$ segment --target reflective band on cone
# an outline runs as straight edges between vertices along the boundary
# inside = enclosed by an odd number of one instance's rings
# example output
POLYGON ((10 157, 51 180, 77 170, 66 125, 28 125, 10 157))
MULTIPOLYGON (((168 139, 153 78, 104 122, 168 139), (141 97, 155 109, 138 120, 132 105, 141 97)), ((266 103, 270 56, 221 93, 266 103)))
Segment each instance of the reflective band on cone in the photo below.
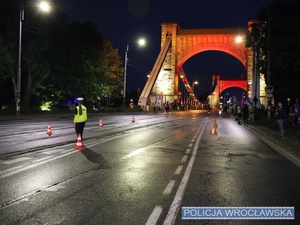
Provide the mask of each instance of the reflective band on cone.
POLYGON ((50 136, 52 135, 51 126, 49 122, 48 127, 46 134, 50 136))
POLYGON ((99 126, 99 128, 102 128, 103 127, 102 120, 103 119, 100 119, 99 126))
POLYGON ((79 133, 78 136, 75 148, 76 150, 80 150, 84 149, 84 147, 82 143, 81 135, 79 133))

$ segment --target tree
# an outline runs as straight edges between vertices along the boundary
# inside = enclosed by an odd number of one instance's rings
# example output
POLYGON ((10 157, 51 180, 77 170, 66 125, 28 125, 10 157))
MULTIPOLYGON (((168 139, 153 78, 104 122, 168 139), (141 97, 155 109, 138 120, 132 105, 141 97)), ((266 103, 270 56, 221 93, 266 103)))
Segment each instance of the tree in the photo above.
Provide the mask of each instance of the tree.
POLYGON ((121 62, 116 50, 114 50, 110 42, 104 38, 102 34, 98 32, 97 27, 94 23, 89 22, 83 23, 75 22, 65 27, 60 36, 59 40, 52 43, 50 55, 51 74, 48 78, 45 84, 48 92, 46 96, 49 96, 47 100, 55 101, 59 104, 66 100, 71 99, 75 96, 82 95, 91 102, 95 102, 109 93, 113 94, 118 87, 120 80, 119 75, 123 70, 120 68, 121 62))
MULTIPOLYGON (((101 65, 105 72, 103 82, 104 86, 105 86, 109 87, 107 91, 111 94, 113 98, 120 98, 120 87, 122 86, 123 82, 123 77, 124 71, 121 67, 122 64, 120 60, 120 55, 119 57, 118 52, 115 48, 114 50, 110 41, 105 40, 103 44, 103 48, 101 52, 101 65)), ((105 93, 102 92, 102 96, 99 96, 100 98, 103 97, 105 93)))
POLYGON ((0 100, 0 104, 7 104, 9 103, 9 99, 13 99, 14 95, 13 89, 7 89, 7 86, 9 86, 13 84, 12 80, 14 76, 14 68, 15 60, 12 53, 13 53, 13 46, 10 42, 6 42, 5 39, 0 36, 0 57, 1 58, 0 63, 0 96, 3 96, 0 100))
MULTIPOLYGON (((22 108, 26 108, 30 105, 39 105, 44 102, 52 102, 52 104, 58 106, 78 95, 82 95, 91 102, 95 102, 108 94, 117 97, 122 81, 122 77, 123 71, 118 51, 113 48, 111 44, 98 30, 96 24, 89 22, 80 23, 78 22, 68 23, 68 15, 61 11, 57 10, 47 16, 32 12, 33 8, 28 7, 26 10, 26 18, 23 22, 22 53, 22 75, 21 100, 22 108)), ((0 65, 0 91, 2 99, 10 98, 9 102, 13 102, 14 98, 13 93, 16 93, 17 60, 19 21, 19 14, 20 10, 18 0, 2 0, 0 7, 0 52, 1 56, 0 65)))
POLYGON ((26 85, 27 83, 26 91, 24 97, 23 107, 28 108, 31 98, 33 94, 38 96, 39 94, 38 89, 43 87, 43 82, 45 79, 50 73, 49 66, 47 60, 45 56, 44 50, 38 47, 37 42, 33 41, 24 53, 24 63, 26 66, 27 79, 26 85))
POLYGON ((16 72, 16 49, 17 37, 16 33, 17 29, 18 14, 19 10, 14 11, 14 6, 17 5, 18 0, 2 0, 0 6, 0 31, 1 29, 0 38, 0 94, 1 98, 0 100, 0 104, 7 104, 14 100, 14 90, 16 90, 15 82, 16 72), (11 89, 7 88, 11 86, 11 89))
POLYGON ((300 84, 300 32, 298 28, 300 25, 300 14, 299 16, 300 5, 299 1, 290 1, 289 3, 279 2, 272 7, 271 33, 272 61, 273 68, 272 73, 272 83, 275 89, 275 95, 277 99, 285 102, 288 97, 295 101, 295 99, 300 97, 299 82, 300 84))
POLYGON ((247 47, 257 47, 259 54, 259 65, 260 73, 264 74, 268 85, 274 86, 275 93, 274 94, 276 101, 285 101, 288 97, 295 101, 300 97, 300 92, 299 88, 300 78, 299 74, 300 70, 300 32, 298 28, 300 25, 300 14, 299 16, 300 5, 299 1, 285 1, 281 0, 273 3, 267 8, 263 8, 259 14, 257 20, 251 26, 251 30, 247 36, 247 47), (270 66, 271 76, 269 82, 267 79, 268 59, 270 61, 270 66), (270 51, 270 58, 268 58, 268 51, 270 51))

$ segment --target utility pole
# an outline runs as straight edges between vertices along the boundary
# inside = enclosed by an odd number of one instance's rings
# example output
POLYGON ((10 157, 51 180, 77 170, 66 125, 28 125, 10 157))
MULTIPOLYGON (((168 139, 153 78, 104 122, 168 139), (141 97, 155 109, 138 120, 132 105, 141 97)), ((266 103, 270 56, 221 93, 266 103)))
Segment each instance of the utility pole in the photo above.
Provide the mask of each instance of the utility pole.
MULTIPOLYGON (((271 85, 271 74, 270 63, 271 59, 270 46, 270 12, 270 8, 271 0, 269 0, 269 2, 267 10, 268 10, 267 15, 267 82, 266 82, 268 87, 272 86, 271 85)), ((267 100, 268 105, 267 108, 268 113, 267 111, 268 118, 271 118, 271 101, 272 97, 269 97, 268 95, 267 100)))
POLYGON ((16 115, 19 116, 20 114, 21 96, 21 58, 22 52, 21 54, 22 48, 22 25, 24 18, 24 8, 23 1, 22 1, 20 6, 20 10, 19 27, 19 40, 18 57, 18 61, 17 78, 16 91, 15 95, 16 101, 16 115))
POLYGON ((126 81, 127 69, 128 57, 129 45, 127 44, 125 52, 125 60, 124 65, 125 63, 124 70, 124 77, 123 92, 123 109, 125 109, 126 95, 126 81))

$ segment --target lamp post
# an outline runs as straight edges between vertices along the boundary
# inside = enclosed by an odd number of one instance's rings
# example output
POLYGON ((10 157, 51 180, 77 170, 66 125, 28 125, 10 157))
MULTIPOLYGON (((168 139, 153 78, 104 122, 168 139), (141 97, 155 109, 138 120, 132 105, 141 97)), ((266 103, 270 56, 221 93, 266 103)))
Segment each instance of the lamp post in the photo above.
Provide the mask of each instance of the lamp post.
MULTIPOLYGON (((16 91, 15 95, 16 101, 16 114, 19 115, 20 115, 21 95, 21 75, 22 67, 21 61, 22 53, 22 27, 24 19, 24 4, 22 0, 20 6, 19 26, 19 38, 18 57, 18 61, 17 78, 16 91)), ((42 1, 39 5, 40 10, 44 12, 48 12, 50 11, 50 7, 48 3, 46 1, 42 1)))
POLYGON ((183 105, 184 101, 184 98, 185 94, 184 96, 185 89, 186 88, 182 87, 184 85, 182 80, 184 77, 185 76, 181 74, 180 76, 181 80, 180 85, 180 93, 181 91, 180 100, 180 105, 183 105))
POLYGON ((271 72, 270 63, 271 59, 270 46, 270 35, 271 29, 270 24, 271 20, 270 15, 270 9, 272 1, 273 0, 269 0, 268 2, 267 11, 267 82, 266 82, 270 87, 271 83, 271 72))
POLYGON ((253 96, 254 96, 252 100, 253 101, 255 106, 259 107, 260 103, 260 80, 258 64, 259 57, 258 48, 258 44, 256 41, 254 44, 253 50, 254 48, 254 55, 253 60, 254 58, 254 63, 253 76, 253 83, 254 87, 252 91, 253 93, 252 97, 253 96))
MULTIPOLYGON (((192 85, 192 90, 195 97, 194 87, 196 83, 197 86, 198 82, 199 81, 194 81, 192 85)), ((195 100, 191 99, 192 105, 194 105, 194 101, 195 100)))
POLYGON ((198 82, 199 81, 194 81, 196 82, 193 82, 192 87, 193 93, 194 91, 194 85, 196 84, 197 86, 198 82))
POLYGON ((19 41, 18 58, 18 62, 17 77, 16 94, 15 92, 16 102, 16 114, 19 115, 20 115, 20 109, 21 87, 21 59, 22 41, 22 25, 24 18, 24 9, 23 2, 21 2, 20 10, 19 27, 19 41))
POLYGON ((123 109, 125 109, 125 105, 126 93, 126 83, 127 67, 128 57, 129 45, 127 44, 125 52, 125 60, 124 65, 125 63, 124 72, 124 77, 123 92, 123 109))
MULTIPOLYGON (((124 75, 123 92, 123 109, 125 109, 126 97, 126 82, 127 70, 128 58, 129 44, 127 44, 125 52, 124 67, 124 75)), ((142 38, 138 40, 138 46, 144 46, 146 43, 145 39, 143 38, 142 38)))
MULTIPOLYGON (((269 0, 268 6, 267 19, 267 53, 267 86, 271 86, 271 74, 270 63, 271 59, 270 46, 270 9, 271 1, 273 0, 269 0)), ((267 100, 267 104, 268 104, 267 108, 268 112, 267 114, 269 119, 271 118, 271 105, 272 97, 268 97, 267 100)))
POLYGON ((224 106, 226 104, 227 106, 227 101, 229 93, 226 93, 226 95, 224 95, 224 106), (227 97, 226 98, 226 96, 227 96, 227 97))

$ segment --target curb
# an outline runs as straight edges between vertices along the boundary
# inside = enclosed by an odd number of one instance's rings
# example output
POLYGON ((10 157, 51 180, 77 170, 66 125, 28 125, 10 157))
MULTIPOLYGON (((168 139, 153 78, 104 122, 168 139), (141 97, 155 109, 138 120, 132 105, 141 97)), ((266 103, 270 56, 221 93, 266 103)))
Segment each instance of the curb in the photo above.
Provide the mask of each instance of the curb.
POLYGON ((296 166, 300 167, 300 155, 295 154, 291 148, 287 146, 284 146, 281 142, 262 131, 255 127, 250 125, 248 125, 244 127, 246 127, 252 132, 256 134, 262 141, 282 155, 286 158, 293 162, 296 166))

